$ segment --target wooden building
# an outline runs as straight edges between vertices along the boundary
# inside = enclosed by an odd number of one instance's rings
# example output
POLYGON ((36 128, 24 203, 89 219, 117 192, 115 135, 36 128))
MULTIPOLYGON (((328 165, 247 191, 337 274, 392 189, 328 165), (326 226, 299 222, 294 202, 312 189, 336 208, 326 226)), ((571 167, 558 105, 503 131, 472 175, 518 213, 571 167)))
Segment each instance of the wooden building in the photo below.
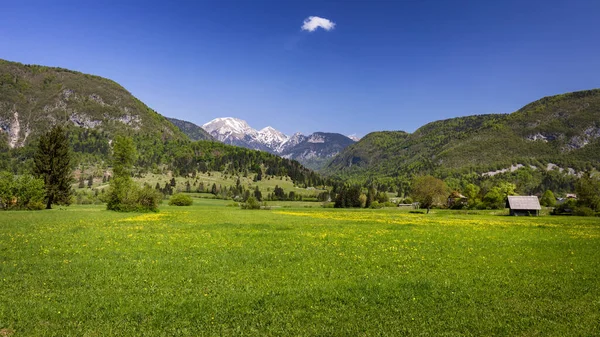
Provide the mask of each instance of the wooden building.
POLYGON ((538 216, 541 209, 541 206, 537 197, 538 196, 508 196, 507 206, 510 210, 510 215, 516 216, 531 215, 538 216))

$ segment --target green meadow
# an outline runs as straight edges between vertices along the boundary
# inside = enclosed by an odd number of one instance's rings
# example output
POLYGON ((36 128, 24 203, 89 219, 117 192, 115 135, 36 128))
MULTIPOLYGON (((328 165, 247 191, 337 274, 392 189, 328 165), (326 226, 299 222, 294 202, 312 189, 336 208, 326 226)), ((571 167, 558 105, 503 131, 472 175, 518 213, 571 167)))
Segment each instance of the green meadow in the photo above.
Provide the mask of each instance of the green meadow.
POLYGON ((428 215, 394 209, 356 210, 295 207, 291 204, 268 210, 242 210, 222 200, 196 199, 190 208, 161 205, 159 213, 114 213, 100 205, 73 206, 45 211, 6 211, 0 213, 0 336, 421 336, 600 336, 600 221, 596 218, 560 217, 545 216, 537 218, 436 211, 428 215))

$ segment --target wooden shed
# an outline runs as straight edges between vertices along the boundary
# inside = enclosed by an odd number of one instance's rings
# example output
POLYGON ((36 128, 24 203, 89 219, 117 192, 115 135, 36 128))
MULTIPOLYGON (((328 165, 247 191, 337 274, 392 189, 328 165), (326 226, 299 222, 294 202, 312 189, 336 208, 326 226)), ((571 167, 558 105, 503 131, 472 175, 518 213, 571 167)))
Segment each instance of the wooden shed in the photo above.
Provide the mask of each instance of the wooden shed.
POLYGON ((516 216, 529 215, 533 215, 538 216, 541 209, 541 207, 537 196, 508 196, 507 206, 510 210, 510 215, 516 216))

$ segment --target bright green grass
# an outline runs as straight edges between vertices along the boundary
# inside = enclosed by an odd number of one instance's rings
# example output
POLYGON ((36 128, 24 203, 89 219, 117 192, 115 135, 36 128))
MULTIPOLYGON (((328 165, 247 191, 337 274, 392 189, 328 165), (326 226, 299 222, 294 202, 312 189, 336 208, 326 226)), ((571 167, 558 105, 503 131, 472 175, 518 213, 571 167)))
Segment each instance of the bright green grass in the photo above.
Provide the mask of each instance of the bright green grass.
POLYGON ((194 207, 161 206, 160 214, 115 213, 104 210, 104 206, 72 206, 64 210, 0 213, 0 333, 16 336, 211 336, 244 335, 302 336, 321 335, 354 336, 365 335, 398 336, 406 335, 443 336, 591 336, 600 334, 600 226, 598 218, 557 217, 519 218, 488 215, 464 215, 448 212, 420 215, 394 210, 346 210, 307 208, 248 211, 226 206, 227 201, 194 199, 194 207))

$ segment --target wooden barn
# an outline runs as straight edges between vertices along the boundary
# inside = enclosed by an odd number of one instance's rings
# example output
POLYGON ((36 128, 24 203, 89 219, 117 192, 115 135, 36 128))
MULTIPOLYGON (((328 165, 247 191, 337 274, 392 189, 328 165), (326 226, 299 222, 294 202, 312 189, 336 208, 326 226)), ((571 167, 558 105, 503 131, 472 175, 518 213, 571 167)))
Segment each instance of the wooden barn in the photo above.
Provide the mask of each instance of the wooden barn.
POLYGON ((535 196, 508 196, 507 206, 510 210, 510 215, 515 216, 531 215, 538 216, 541 208, 538 198, 535 196))

